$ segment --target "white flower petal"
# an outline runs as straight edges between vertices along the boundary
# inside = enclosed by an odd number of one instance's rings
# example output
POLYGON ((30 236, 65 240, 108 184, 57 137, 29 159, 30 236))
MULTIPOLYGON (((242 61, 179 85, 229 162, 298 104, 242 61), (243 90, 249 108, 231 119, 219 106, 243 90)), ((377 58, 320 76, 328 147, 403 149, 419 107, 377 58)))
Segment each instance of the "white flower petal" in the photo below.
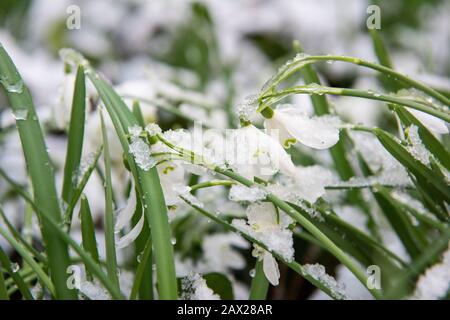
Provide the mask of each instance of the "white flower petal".
POLYGON ((280 274, 277 262, 273 256, 268 252, 264 252, 263 263, 263 270, 265 275, 267 279, 273 286, 277 286, 279 283, 280 274))
POLYGON ((272 135, 278 134, 278 137, 283 145, 286 146, 296 140, 309 147, 317 149, 326 149, 331 147, 339 141, 339 130, 335 124, 334 118, 327 116, 310 118, 309 116, 288 109, 284 110, 275 110, 272 118, 265 121, 266 128, 271 128, 272 135), (278 128, 278 133, 273 130, 278 128))
POLYGON ((144 223, 144 215, 143 213, 140 219, 130 232, 118 240, 116 246, 120 249, 126 247, 132 243, 139 235, 142 230, 144 223))
POLYGON ((247 207, 246 214, 247 215, 249 224, 257 226, 262 229, 274 227, 277 227, 277 219, 275 206, 269 202, 259 202, 251 204, 247 207))

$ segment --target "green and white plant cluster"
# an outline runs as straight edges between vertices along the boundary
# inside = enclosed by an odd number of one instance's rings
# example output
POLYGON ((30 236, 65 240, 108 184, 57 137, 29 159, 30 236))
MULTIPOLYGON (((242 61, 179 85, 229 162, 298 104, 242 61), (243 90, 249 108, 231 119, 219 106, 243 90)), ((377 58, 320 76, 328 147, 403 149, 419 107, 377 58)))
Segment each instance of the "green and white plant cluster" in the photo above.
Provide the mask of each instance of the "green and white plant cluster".
POLYGON ((450 99, 446 93, 396 71, 378 34, 371 33, 379 62, 338 55, 307 55, 295 41, 293 58, 283 64, 258 92, 249 96, 233 110, 227 109, 227 126, 216 126, 220 106, 200 92, 169 82, 161 81, 153 74, 114 86, 84 56, 72 49, 59 50, 65 71, 58 109, 51 118, 67 136, 64 158, 56 162, 46 140, 46 132, 29 91, 7 50, 0 45, 0 79, 15 122, 9 129, 18 133, 26 167, 26 183, 17 180, 13 173, 0 169, 0 177, 8 186, 11 196, 22 204, 20 229, 13 220, 6 206, 0 205, 0 237, 4 239, 0 251, 0 299, 266 299, 270 286, 281 286, 287 274, 300 276, 319 291, 334 299, 370 297, 377 299, 445 299, 449 297, 450 277, 449 239, 450 165, 448 132, 450 99), (360 101, 377 101, 380 108, 385 108, 396 122, 396 132, 348 121, 338 116, 332 102, 332 96, 350 97, 356 110, 360 101), (322 85, 314 67, 320 63, 339 64, 369 71, 381 81, 380 89, 367 90, 322 85), (154 116, 156 108, 186 120, 185 128, 163 130, 154 116), (311 249, 326 255, 338 265, 337 280, 317 260, 311 249), (309 96, 315 113, 307 113, 292 97, 309 96))

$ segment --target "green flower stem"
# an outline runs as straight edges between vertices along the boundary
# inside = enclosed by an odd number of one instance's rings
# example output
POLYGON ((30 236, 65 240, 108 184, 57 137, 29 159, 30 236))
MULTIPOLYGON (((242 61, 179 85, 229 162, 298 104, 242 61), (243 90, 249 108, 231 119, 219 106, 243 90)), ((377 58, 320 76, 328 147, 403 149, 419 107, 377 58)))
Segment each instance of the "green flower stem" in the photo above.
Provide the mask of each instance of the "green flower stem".
POLYGON ((152 249, 152 244, 151 237, 148 237, 148 239, 143 252, 141 255, 141 259, 136 270, 135 278, 133 284, 129 299, 132 300, 136 300, 138 295, 140 286, 141 286, 141 282, 144 276, 145 271, 146 272, 149 265, 148 262, 151 261, 152 249))
POLYGON ((79 169, 82 152, 85 122, 86 96, 85 77, 83 68, 80 65, 76 74, 75 88, 74 89, 72 107, 68 134, 67 149, 64 170, 64 175, 62 193, 62 197, 65 202, 69 203, 73 195, 75 184, 73 180, 74 174, 76 174, 79 169))
POLYGON ((236 184, 236 182, 228 180, 211 180, 213 181, 209 181, 201 183, 200 183, 190 186, 191 187, 191 191, 195 191, 199 189, 204 188, 218 186, 231 186, 236 184))
POLYGON ((307 86, 297 86, 276 92, 267 94, 261 97, 263 103, 261 106, 259 111, 291 94, 328 94, 335 95, 356 97, 392 103, 412 108, 429 114, 437 117, 447 122, 450 122, 450 113, 442 110, 436 109, 413 100, 380 93, 376 93, 365 90, 318 86, 305 85, 307 86))
POLYGON ((106 258, 108 275, 111 281, 120 289, 119 285, 117 261, 115 243, 114 222, 113 198, 112 193, 111 164, 108 141, 108 136, 107 134, 102 111, 100 112, 101 125, 104 149, 105 182, 105 216, 104 221, 106 253, 106 258))
POLYGON ((67 208, 64 214, 64 220, 68 231, 70 231, 71 223, 73 215, 73 211, 77 203, 80 198, 85 187, 93 171, 97 165, 99 159, 102 153, 103 149, 103 145, 100 145, 95 152, 94 159, 92 163, 88 167, 86 171, 83 175, 78 185, 74 190, 71 200, 68 204, 67 208))
MULTIPOLYGON (((42 130, 28 89, 25 85, 11 59, 0 43, 0 75, 5 92, 10 102, 13 112, 18 115, 16 122, 20 137, 23 151, 27 165, 28 172, 32 185, 35 200, 43 210, 59 223, 62 219, 61 211, 55 184, 54 169, 51 164, 47 150, 42 130), (11 90, 11 85, 20 89, 11 90)), ((51 278, 55 288, 56 298, 61 299, 77 299, 76 292, 68 289, 66 284, 67 276, 66 271, 69 265, 69 255, 67 246, 57 234, 57 230, 42 220, 41 229, 47 253, 51 278)))
POLYGON ((303 68, 305 64, 315 63, 321 61, 339 61, 353 64, 369 68, 380 72, 391 78, 402 82, 427 94, 430 96, 435 98, 447 106, 450 105, 450 99, 449 99, 435 90, 422 83, 412 79, 390 68, 374 63, 357 58, 352 57, 329 55, 324 56, 314 55, 306 55, 298 62, 299 66, 295 68, 295 66, 278 81, 274 83, 272 87, 276 85, 294 73, 303 68))
POLYGON ((266 298, 269 286, 269 282, 265 276, 263 269, 263 261, 258 259, 257 259, 255 264, 255 268, 254 269, 255 273, 252 280, 250 289, 249 300, 265 300, 266 298))
POLYGON ((0 271, 0 300, 9 300, 9 297, 5 283, 5 279, 4 278, 3 273, 4 272, 0 271))

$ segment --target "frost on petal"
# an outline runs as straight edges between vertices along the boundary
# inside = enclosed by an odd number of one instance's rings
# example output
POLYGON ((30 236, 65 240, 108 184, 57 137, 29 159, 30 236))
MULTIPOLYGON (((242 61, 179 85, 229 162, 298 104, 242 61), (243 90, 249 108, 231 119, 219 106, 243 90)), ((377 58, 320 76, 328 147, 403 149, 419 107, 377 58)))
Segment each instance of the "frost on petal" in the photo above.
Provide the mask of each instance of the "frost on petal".
POLYGON ((115 233, 117 233, 123 228, 131 221, 134 214, 136 210, 136 205, 137 203, 136 198, 136 194, 134 186, 133 180, 130 181, 132 181, 131 186, 130 195, 124 208, 120 209, 118 212, 115 227, 115 233))
POLYGON ((182 292, 181 297, 182 300, 220 300, 219 295, 215 294, 207 285, 206 281, 197 273, 192 273, 182 279, 181 284, 181 288, 182 292))
POLYGON ((292 231, 286 228, 292 223, 292 219, 284 213, 276 209, 272 203, 265 202, 261 203, 252 203, 247 209, 246 213, 248 218, 248 222, 242 219, 233 219, 232 224, 242 232, 254 238, 262 243, 271 251, 273 251, 280 255, 285 261, 292 261, 294 256, 293 239, 292 231))
POLYGON ((116 246, 120 249, 128 246, 129 245, 138 237, 142 230, 144 223, 144 215, 143 213, 140 219, 137 224, 133 227, 131 231, 124 236, 118 240, 116 246))
POLYGON ((267 279, 273 286, 277 286, 279 283, 280 273, 277 262, 274 257, 270 253, 266 251, 264 254, 263 259, 263 270, 265 275, 267 279))
POLYGON ((244 101, 236 106, 236 108, 235 106, 236 112, 240 119, 247 120, 247 122, 250 118, 255 112, 257 108, 258 96, 256 95, 250 95, 246 97, 245 97, 244 101))
POLYGON ((134 157, 136 163, 142 170, 147 171, 151 168, 156 164, 155 160, 152 158, 150 153, 150 149, 147 143, 145 143, 143 139, 139 138, 133 138, 132 142, 129 147, 129 151, 134 157))
POLYGON ((232 185, 231 189, 230 187, 229 199, 233 201, 246 201, 253 202, 260 201, 265 199, 267 195, 267 192, 260 188, 255 186, 253 187, 247 187, 243 185, 232 185))

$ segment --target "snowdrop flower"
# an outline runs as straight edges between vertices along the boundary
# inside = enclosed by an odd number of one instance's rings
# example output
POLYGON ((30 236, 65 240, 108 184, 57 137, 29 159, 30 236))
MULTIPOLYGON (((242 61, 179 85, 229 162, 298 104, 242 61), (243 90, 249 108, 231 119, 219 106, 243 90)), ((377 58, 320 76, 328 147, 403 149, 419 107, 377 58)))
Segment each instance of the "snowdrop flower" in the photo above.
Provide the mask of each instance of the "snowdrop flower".
POLYGON ((269 177, 279 171, 287 175, 291 175, 295 173, 295 167, 290 157, 277 140, 261 131, 251 124, 232 131, 227 134, 226 141, 226 150, 225 158, 230 166, 246 178, 251 179, 256 176, 259 177, 269 177))
MULTIPOLYGON (((185 170, 180 161, 169 161, 171 160, 162 162, 156 166, 160 180, 161 186, 163 190, 166 203, 166 205, 170 206, 174 206, 182 202, 179 196, 179 191, 180 187, 185 186, 185 170)), ((170 150, 167 146, 160 142, 158 142, 151 146, 152 153, 169 152, 170 150)))
MULTIPOLYGON (((248 220, 247 223, 241 219, 232 220, 232 224, 241 231, 248 234, 266 245, 268 249, 275 252, 288 261, 292 261, 294 254, 292 232, 287 228, 292 223, 292 219, 284 213, 277 210, 273 204, 268 202, 254 203, 249 206, 246 211, 248 220)), ((272 285, 278 285, 279 277, 279 272, 277 263, 271 253, 257 246, 256 245, 253 255, 263 261, 263 269, 266 277, 272 285)))
POLYGON ((265 120, 264 124, 267 134, 274 136, 276 135, 282 145, 286 148, 297 141, 309 147, 317 149, 326 149, 331 147, 337 143, 339 139, 339 130, 333 117, 328 116, 316 117, 312 118, 299 112, 291 106, 287 105, 273 111, 272 117, 265 120))
MULTIPOLYGON (((135 189, 133 179, 131 179, 131 189, 130 193, 129 198, 126 204, 123 208, 118 210, 116 223, 115 226, 115 233, 117 234, 131 222, 133 216, 136 211, 137 202, 135 189)), ((136 224, 131 230, 118 240, 116 246, 120 249, 128 246, 138 237, 142 230, 144 225, 144 215, 143 212, 139 220, 136 224)))

